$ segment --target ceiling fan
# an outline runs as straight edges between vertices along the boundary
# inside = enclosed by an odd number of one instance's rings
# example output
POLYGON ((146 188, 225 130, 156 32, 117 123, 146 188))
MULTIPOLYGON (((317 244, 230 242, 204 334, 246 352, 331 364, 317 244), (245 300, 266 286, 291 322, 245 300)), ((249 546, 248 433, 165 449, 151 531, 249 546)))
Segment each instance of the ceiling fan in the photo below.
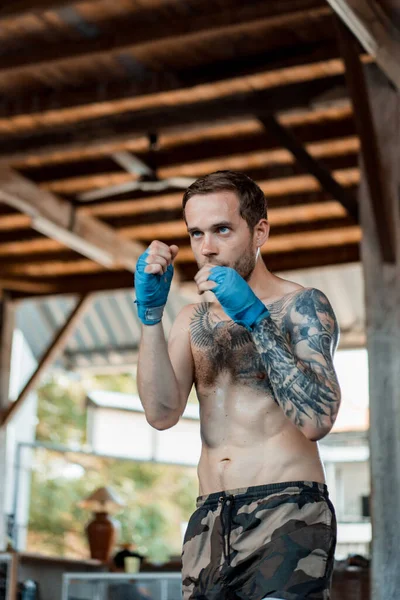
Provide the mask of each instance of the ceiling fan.
POLYGON ((158 135, 154 133, 148 134, 149 146, 149 159, 148 164, 129 152, 123 151, 112 154, 112 158, 129 173, 140 177, 135 180, 109 186, 84 193, 79 196, 79 200, 86 201, 95 200, 133 191, 156 192, 174 188, 185 189, 191 185, 195 180, 195 178, 182 177, 158 178, 156 168, 158 144, 158 135))

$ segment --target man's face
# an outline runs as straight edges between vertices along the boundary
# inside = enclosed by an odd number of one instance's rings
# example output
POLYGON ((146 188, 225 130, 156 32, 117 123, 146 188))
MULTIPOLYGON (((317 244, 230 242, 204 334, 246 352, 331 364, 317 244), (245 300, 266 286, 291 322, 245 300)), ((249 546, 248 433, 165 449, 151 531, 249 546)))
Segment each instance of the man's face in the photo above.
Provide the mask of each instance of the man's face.
POLYGON ((241 217, 239 201, 235 193, 231 191, 221 191, 210 194, 193 196, 187 203, 185 209, 185 215, 192 248, 199 268, 208 265, 214 265, 225 266, 233 268, 247 281, 250 277, 256 264, 257 250, 254 241, 254 234, 250 232, 249 228, 245 220, 241 217))

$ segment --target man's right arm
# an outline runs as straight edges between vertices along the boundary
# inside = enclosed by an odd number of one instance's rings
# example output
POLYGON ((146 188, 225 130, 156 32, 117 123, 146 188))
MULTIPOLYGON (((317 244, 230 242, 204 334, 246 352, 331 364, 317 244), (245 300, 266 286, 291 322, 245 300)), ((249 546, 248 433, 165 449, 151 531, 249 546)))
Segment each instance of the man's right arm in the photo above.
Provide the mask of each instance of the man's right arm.
POLYGON ((187 307, 181 311, 170 333, 169 345, 167 346, 161 322, 163 312, 167 299, 173 275, 173 261, 178 251, 178 246, 170 246, 158 241, 153 241, 137 263, 135 277, 136 301, 138 308, 138 315, 143 324, 138 366, 138 391, 148 422, 157 429, 168 429, 177 423, 184 410, 193 380, 193 365, 190 346, 189 331, 191 308, 187 307))
POLYGON ((193 362, 190 345, 189 325, 193 307, 189 306, 183 309, 178 316, 171 330, 167 344, 161 323, 151 326, 143 326, 138 365, 138 385, 139 395, 144 408, 148 422, 157 429, 161 430, 170 428, 178 422, 185 409, 187 401, 193 382, 193 362))

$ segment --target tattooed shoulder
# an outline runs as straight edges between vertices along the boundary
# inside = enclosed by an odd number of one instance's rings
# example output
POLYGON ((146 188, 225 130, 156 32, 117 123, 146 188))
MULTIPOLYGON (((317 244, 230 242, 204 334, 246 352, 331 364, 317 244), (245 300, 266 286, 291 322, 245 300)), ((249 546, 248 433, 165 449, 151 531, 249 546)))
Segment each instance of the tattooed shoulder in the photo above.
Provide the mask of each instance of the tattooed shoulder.
POLYGON ((293 343, 309 338, 315 335, 319 336, 323 334, 327 336, 331 339, 331 351, 335 350, 337 346, 339 337, 339 330, 337 321, 332 307, 328 299, 324 293, 317 289, 313 288, 306 288, 301 290, 291 298, 287 308, 284 320, 284 326, 293 343))

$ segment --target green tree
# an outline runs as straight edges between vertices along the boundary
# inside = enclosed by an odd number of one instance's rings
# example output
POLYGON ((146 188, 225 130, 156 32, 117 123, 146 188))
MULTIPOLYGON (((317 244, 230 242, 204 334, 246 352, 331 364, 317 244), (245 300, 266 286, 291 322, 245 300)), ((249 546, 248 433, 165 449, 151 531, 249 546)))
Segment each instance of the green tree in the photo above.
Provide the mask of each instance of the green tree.
POLYGON ((36 436, 37 440, 41 441, 64 444, 82 444, 85 442, 86 430, 86 418, 84 405, 86 392, 84 386, 80 383, 69 380, 64 377, 59 381, 53 377, 48 379, 38 388, 38 422, 36 436))

